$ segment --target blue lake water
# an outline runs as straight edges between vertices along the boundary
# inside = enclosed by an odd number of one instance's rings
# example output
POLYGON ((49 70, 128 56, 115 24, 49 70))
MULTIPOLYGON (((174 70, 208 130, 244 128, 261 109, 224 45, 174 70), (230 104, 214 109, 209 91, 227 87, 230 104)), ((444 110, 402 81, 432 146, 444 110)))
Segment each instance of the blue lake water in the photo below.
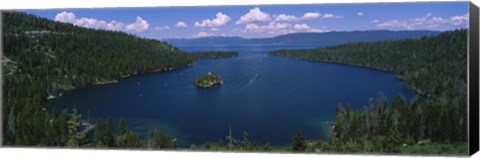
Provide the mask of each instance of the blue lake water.
POLYGON ((409 99, 413 98, 415 92, 405 88, 401 80, 395 78, 391 73, 365 68, 336 64, 312 62, 302 60, 266 55, 270 51, 283 48, 293 49, 321 47, 326 45, 239 45, 237 46, 178 46, 182 49, 190 52, 216 50, 231 50, 240 52, 239 57, 220 59, 206 59, 196 60, 192 67, 184 68, 172 71, 141 75, 120 79, 118 83, 92 86, 67 92, 62 96, 47 102, 48 107, 54 106, 58 109, 77 107, 86 120, 87 110, 91 110, 95 118, 111 115, 115 120, 121 117, 125 118, 130 128, 145 137, 149 129, 160 128, 176 138, 180 147, 187 147, 191 144, 201 144, 225 139, 230 125, 234 136, 240 139, 243 131, 247 131, 250 139, 254 144, 264 144, 269 143, 275 146, 289 145, 294 132, 299 128, 307 139, 330 139, 330 126, 334 118, 335 109, 338 103, 350 103, 355 110, 368 103, 369 98, 376 97, 379 92, 383 92, 388 99, 400 94, 409 99), (222 86, 210 89, 198 88, 192 82, 197 76, 205 74, 210 71, 216 72, 223 78, 224 82, 222 86))

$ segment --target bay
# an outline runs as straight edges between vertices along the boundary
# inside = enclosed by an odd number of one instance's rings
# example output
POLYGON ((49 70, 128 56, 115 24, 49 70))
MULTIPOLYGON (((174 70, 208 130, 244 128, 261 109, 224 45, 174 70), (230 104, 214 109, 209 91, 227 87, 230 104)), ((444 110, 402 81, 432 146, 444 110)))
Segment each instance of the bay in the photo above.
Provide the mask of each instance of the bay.
POLYGON ((320 44, 316 45, 221 45, 199 46, 177 46, 183 50, 194 53, 201 51, 236 51, 240 53, 239 57, 219 59, 201 59, 194 62, 193 66, 172 71, 146 74, 119 79, 118 83, 91 86, 67 92, 60 97, 48 101, 47 106, 59 109, 76 107, 83 115, 84 120, 89 109, 93 114, 94 118, 112 116, 116 122, 120 117, 125 118, 130 129, 145 137, 150 129, 161 128, 176 139, 179 147, 188 147, 192 144, 201 144, 225 139, 230 126, 234 137, 241 139, 243 131, 248 132, 250 140, 255 144, 264 144, 268 143, 275 146, 285 146, 290 144, 291 138, 296 130, 301 130, 306 139, 324 140, 331 138, 331 125, 334 121, 334 112, 338 103, 351 104, 353 109, 358 109, 367 104, 370 98, 376 97, 378 93, 383 92, 388 100, 397 95, 401 95, 408 99, 412 99, 415 94, 413 90, 405 88, 402 81, 394 77, 392 73, 366 68, 339 64, 312 62, 303 60, 272 56, 267 55, 269 51, 285 48, 294 49, 323 47, 333 44, 320 44), (214 71, 225 80, 222 86, 208 89, 196 87, 193 83, 195 77, 214 71))

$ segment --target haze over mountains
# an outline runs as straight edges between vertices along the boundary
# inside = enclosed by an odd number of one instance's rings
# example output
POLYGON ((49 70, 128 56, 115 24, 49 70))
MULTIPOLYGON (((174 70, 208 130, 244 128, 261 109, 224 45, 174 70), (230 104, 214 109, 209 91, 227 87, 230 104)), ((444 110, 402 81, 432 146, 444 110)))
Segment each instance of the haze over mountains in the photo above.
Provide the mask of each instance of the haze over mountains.
POLYGON ((191 39, 165 39, 163 40, 177 46, 186 45, 215 45, 248 44, 319 44, 319 43, 334 44, 350 42, 367 42, 387 40, 395 40, 411 38, 419 38, 425 36, 437 35, 441 32, 437 31, 426 31, 422 30, 402 31, 378 30, 372 30, 368 31, 362 31, 340 32, 312 33, 295 33, 277 36, 269 38, 251 38, 251 39, 239 37, 222 37, 218 36, 212 37, 195 38, 191 39))

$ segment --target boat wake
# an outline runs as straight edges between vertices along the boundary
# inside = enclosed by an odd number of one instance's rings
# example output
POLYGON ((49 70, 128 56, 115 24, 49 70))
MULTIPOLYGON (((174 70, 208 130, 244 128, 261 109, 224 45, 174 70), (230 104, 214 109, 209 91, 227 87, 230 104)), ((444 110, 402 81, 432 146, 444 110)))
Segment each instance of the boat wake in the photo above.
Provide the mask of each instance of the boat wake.
POLYGON ((253 83, 259 76, 260 75, 256 74, 255 77, 252 78, 247 85, 249 85, 253 83))

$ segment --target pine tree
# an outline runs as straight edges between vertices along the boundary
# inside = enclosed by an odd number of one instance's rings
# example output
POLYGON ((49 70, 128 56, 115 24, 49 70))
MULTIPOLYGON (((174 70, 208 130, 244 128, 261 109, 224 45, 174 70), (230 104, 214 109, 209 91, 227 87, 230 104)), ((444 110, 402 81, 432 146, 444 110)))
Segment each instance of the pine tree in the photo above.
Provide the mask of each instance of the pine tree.
POLYGON ((44 144, 47 146, 51 146, 54 145, 55 140, 54 139, 57 135, 54 134, 53 131, 54 130, 53 123, 54 116, 49 115, 47 112, 45 112, 43 125, 45 130, 44 133, 45 133, 43 143, 44 144))
POLYGON ((46 128, 49 131, 46 131, 47 135, 47 138, 49 146, 57 146, 58 144, 58 130, 55 128, 57 127, 56 125, 58 122, 58 117, 56 114, 56 109, 57 108, 53 107, 49 115, 47 116, 45 124, 46 128))
POLYGON ((104 138, 103 140, 106 146, 111 147, 115 146, 115 138, 114 127, 113 120, 111 116, 108 116, 107 120, 107 124, 106 126, 104 138))
POLYGON ((95 124, 95 128, 94 139, 93 140, 95 144, 99 144, 101 141, 102 143, 103 146, 104 144, 102 141, 104 138, 105 132, 105 128, 104 123, 102 118, 99 118, 97 121, 96 126, 95 124))
POLYGON ((341 128, 343 129, 342 136, 343 139, 347 139, 351 137, 353 137, 352 136, 354 132, 353 130, 354 126, 354 121, 355 115, 351 108, 350 104, 347 103, 346 105, 345 112, 345 116, 343 120, 344 126, 341 128))
POLYGON ((305 150, 307 147, 306 141, 303 136, 300 130, 297 130, 292 139, 293 143, 292 149, 294 150, 292 151, 297 151, 297 152, 301 151, 305 151, 305 150))
POLYGON ((370 130, 372 135, 376 135, 378 133, 379 119, 379 115, 376 111, 376 107, 374 103, 373 102, 374 98, 369 98, 368 110, 367 110, 369 113, 369 120, 370 130))
POLYGON ((29 126, 30 128, 31 135, 30 142, 32 145, 35 144, 42 145, 41 141, 44 139, 44 123, 43 125, 44 119, 44 115, 43 117, 44 112, 39 110, 31 109, 34 111, 33 114, 33 122, 30 123, 33 123, 29 126))
POLYGON ((142 142, 137 134, 131 131, 130 131, 128 132, 127 133, 127 147, 136 148, 134 147, 138 148, 143 147, 143 142, 142 142))
POLYGON ((10 110, 8 118, 7 130, 6 135, 6 140, 5 144, 9 145, 13 145, 15 142, 15 136, 16 132, 15 121, 14 109, 13 106, 10 110))
POLYGON ((251 150, 252 148, 252 144, 249 140, 248 138, 248 134, 245 130, 243 133, 243 139, 241 143, 242 145, 242 149, 245 150, 251 150))
POLYGON ((137 134, 131 131, 127 131, 127 132, 118 136, 115 142, 116 143, 116 147, 125 148, 139 148, 143 146, 143 144, 141 140, 140 139, 137 134))
POLYGON ((67 146, 70 147, 78 147, 85 137, 85 135, 77 130, 82 126, 81 117, 81 116, 76 108, 73 108, 72 110, 72 114, 69 121, 68 122, 68 127, 69 137, 67 142, 67 146))
POLYGON ((89 110, 88 109, 87 115, 87 119, 88 123, 92 124, 93 122, 94 124, 93 119, 92 112, 89 110))
POLYGON ((370 131, 371 127, 370 122, 370 117, 369 115, 370 113, 367 106, 366 105, 363 109, 363 112, 361 113, 362 125, 361 130, 362 128, 363 135, 363 139, 364 151, 366 152, 369 146, 369 140, 371 135, 370 131))
POLYGON ((147 143, 148 148, 153 149, 154 149, 161 148, 159 149, 166 148, 176 148, 176 139, 173 139, 160 129, 155 129, 149 133, 148 140, 148 145, 147 143))
POLYGON ((403 127, 399 129, 399 131, 402 135, 403 136, 407 136, 411 135, 409 133, 411 126, 413 122, 413 119, 411 118, 412 114, 411 115, 412 112, 410 108, 411 107, 405 100, 405 98, 399 95, 400 96, 395 97, 392 102, 392 110, 396 110, 398 113, 398 119, 399 127, 403 127))
POLYGON ((96 143, 95 147, 98 148, 103 148, 107 147, 101 140, 100 141, 96 143))
POLYGON ((65 146, 67 142, 69 136, 68 127, 68 123, 69 119, 68 112, 65 108, 61 113, 58 119, 58 123, 56 129, 57 130, 59 131, 59 144, 57 145, 61 146, 65 146))
POLYGON ((227 146, 229 150, 233 150, 232 149, 234 146, 234 144, 233 144, 235 140, 232 135, 232 130, 230 125, 229 124, 228 135, 227 134, 226 139, 228 142, 227 146))
POLYGON ((333 135, 335 139, 340 139, 340 141, 343 137, 344 127, 344 116, 345 118, 344 112, 342 108, 342 106, 340 102, 337 106, 335 113, 335 123, 333 129, 333 135))
POLYGON ((219 139, 217 143, 215 144, 220 148, 226 147, 225 146, 225 145, 222 139, 219 139))
POLYGON ((386 143, 385 147, 387 152, 392 153, 400 152, 399 151, 399 147, 401 139, 400 134, 398 128, 398 113, 395 109, 391 114, 387 116, 388 126, 388 134, 386 139, 386 143))
POLYGON ((126 133, 127 131, 127 125, 126 121, 122 118, 120 118, 119 125, 119 134, 121 135, 126 133))

